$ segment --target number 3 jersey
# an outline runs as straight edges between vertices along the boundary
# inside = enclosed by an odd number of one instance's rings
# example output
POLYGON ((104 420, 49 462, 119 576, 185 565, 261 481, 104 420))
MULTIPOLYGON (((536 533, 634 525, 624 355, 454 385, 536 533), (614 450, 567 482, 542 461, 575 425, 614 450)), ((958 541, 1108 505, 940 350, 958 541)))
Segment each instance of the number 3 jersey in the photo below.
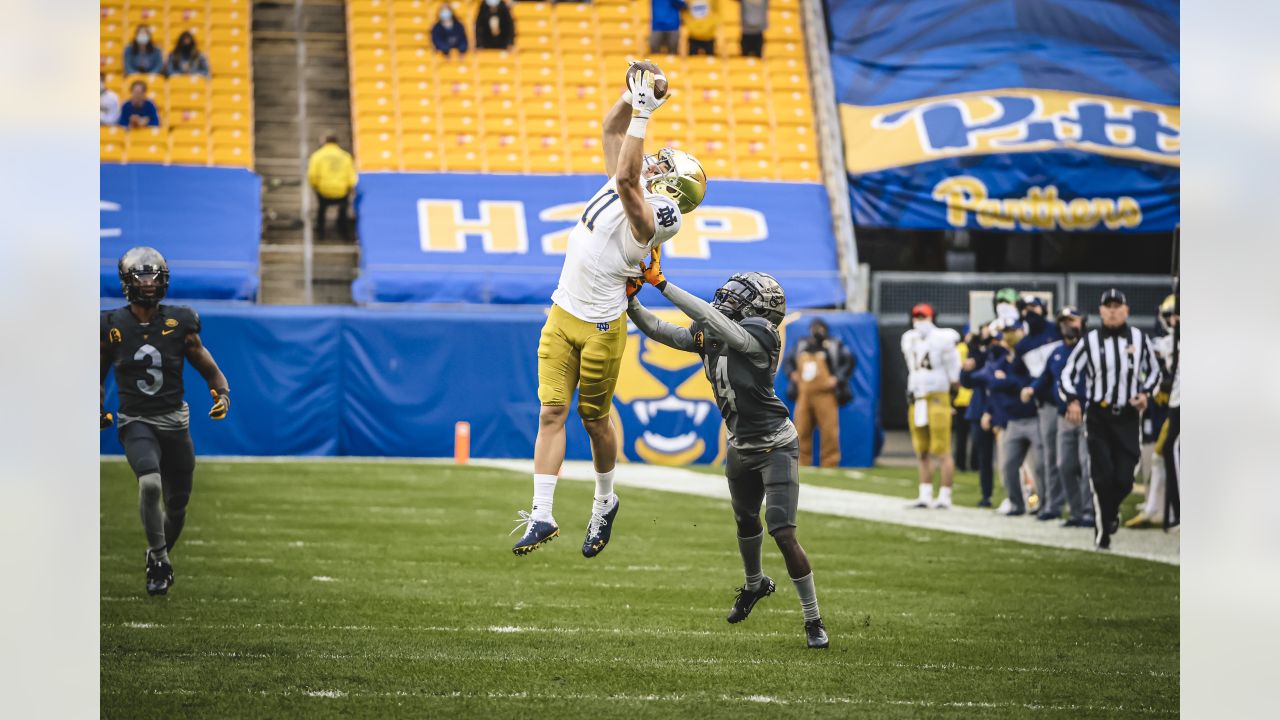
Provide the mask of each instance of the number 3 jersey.
POLYGON ((751 317, 740 322, 741 326, 763 346, 769 357, 769 367, 759 367, 745 354, 732 349, 696 322, 690 328, 696 350, 702 357, 706 375, 712 386, 717 404, 724 420, 730 445, 741 451, 773 449, 787 444, 799 437, 785 405, 776 395, 774 385, 781 349, 781 339, 776 328, 763 318, 751 317))
POLYGON ((166 429, 186 428, 188 411, 184 398, 183 377, 186 336, 200 332, 200 323, 197 313, 188 307, 161 304, 156 315, 149 324, 140 323, 127 306, 101 313, 100 336, 114 369, 119 395, 120 424, 142 420, 166 429))
POLYGON ((588 202, 577 224, 570 232, 565 260, 557 287, 552 296, 554 303, 578 319, 596 324, 618 320, 626 308, 625 282, 628 277, 639 277, 639 263, 649 261, 650 251, 676 235, 681 228, 681 215, 675 200, 645 191, 645 200, 654 217, 655 235, 650 243, 642 244, 634 239, 630 224, 616 189, 616 179, 611 178, 588 202))

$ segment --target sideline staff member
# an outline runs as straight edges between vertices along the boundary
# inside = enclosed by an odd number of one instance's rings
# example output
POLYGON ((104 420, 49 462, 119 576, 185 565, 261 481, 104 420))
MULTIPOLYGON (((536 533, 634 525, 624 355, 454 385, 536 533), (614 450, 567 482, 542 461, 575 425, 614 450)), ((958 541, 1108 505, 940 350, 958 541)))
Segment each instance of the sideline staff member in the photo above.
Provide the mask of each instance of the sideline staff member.
POLYGON ((1067 403, 1065 421, 1077 425, 1084 421, 1091 466, 1091 479, 1095 509, 1095 546, 1100 550, 1109 550, 1111 536, 1119 528, 1119 507, 1133 489, 1135 469, 1139 460, 1140 416, 1147 406, 1149 396, 1160 383, 1161 373, 1150 338, 1142 331, 1127 324, 1129 309, 1123 292, 1113 288, 1101 294, 1100 309, 1103 328, 1091 330, 1072 352, 1060 377, 1058 391, 1067 403), (1082 402, 1087 402, 1087 410, 1082 408, 1082 402))

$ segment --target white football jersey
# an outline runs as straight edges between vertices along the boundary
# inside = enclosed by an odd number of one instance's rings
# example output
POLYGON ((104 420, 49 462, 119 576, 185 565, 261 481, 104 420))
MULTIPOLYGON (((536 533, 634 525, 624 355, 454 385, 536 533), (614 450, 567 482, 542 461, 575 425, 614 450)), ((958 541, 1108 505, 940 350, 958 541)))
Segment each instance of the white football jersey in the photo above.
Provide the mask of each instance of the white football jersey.
POLYGON ((938 328, 931 323, 921 323, 919 327, 906 331, 902 337, 901 346, 908 369, 908 392, 914 397, 922 397, 928 393, 949 391, 952 383, 959 382, 960 360, 956 347, 962 338, 952 329, 938 328))
POLYGON ((659 246, 680 232, 682 218, 677 203, 666 196, 645 192, 645 198, 654 215, 655 236, 647 243, 636 242, 616 188, 616 180, 611 178, 588 202, 578 223, 570 232, 565 260, 557 287, 552 296, 554 303, 580 320, 596 323, 616 321, 623 313, 627 303, 625 288, 627 278, 640 276, 639 264, 648 262, 651 249, 659 246))

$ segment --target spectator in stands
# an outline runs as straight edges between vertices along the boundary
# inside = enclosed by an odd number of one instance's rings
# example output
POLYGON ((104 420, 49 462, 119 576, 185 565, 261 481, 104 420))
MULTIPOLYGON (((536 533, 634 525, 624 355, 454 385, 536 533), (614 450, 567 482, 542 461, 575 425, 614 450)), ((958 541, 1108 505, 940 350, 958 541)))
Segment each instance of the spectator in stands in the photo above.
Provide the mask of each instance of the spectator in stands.
POLYGON ((681 12, 686 6, 686 2, 682 0, 651 0, 651 24, 650 51, 655 54, 660 53, 675 55, 679 52, 678 45, 681 23, 681 12))
POLYGON ((130 100, 122 106, 117 124, 130 129, 145 127, 157 127, 161 124, 156 106, 147 96, 147 84, 140 79, 132 83, 130 89, 130 100))
POLYGON ((799 436, 801 465, 812 465, 814 432, 821 433, 821 467, 837 467, 840 463, 839 420, 839 407, 848 404, 852 399, 850 380, 856 365, 855 357, 838 338, 830 337, 828 324, 820 318, 814 318, 810 324, 810 336, 801 339, 785 360, 785 367, 789 380, 788 399, 795 401, 795 423, 799 436))
MULTIPOLYGON (((1055 519, 1060 515, 1064 501, 1068 509, 1068 519, 1064 522, 1063 527, 1093 527, 1094 521, 1091 490, 1086 471, 1088 456, 1082 425, 1069 423, 1065 418, 1067 403, 1057 390, 1059 378, 1069 356, 1083 333, 1084 321, 1082 313, 1072 306, 1065 306, 1059 311, 1056 323, 1063 342, 1055 343, 1043 371, 1030 386, 1022 390, 1022 401, 1029 402, 1034 399, 1053 408, 1056 415, 1053 425, 1056 429, 1056 438, 1045 437, 1045 443, 1052 442, 1056 444, 1057 473, 1050 475, 1046 483, 1046 505, 1037 518, 1045 520, 1055 519)), ((1042 430, 1045 418, 1041 414, 1042 430)))
POLYGON ((143 25, 138 27, 135 33, 134 41, 125 47, 123 58, 123 70, 125 75, 140 74, 158 74, 163 72, 165 61, 162 51, 153 43, 151 32, 147 26, 143 25))
POLYGON ((515 24, 510 8, 503 0, 484 0, 477 12, 475 32, 475 44, 478 49, 508 50, 514 45, 515 35, 515 24))
POLYGON ((116 93, 109 89, 107 86, 104 73, 100 73, 100 125, 114 125, 118 122, 121 112, 119 98, 116 93))
POLYGON ((715 55, 715 40, 717 28, 720 22, 718 4, 718 0, 687 0, 683 21, 687 27, 688 43, 687 55, 715 55))
POLYGON ((179 75, 199 75, 209 78, 210 70, 206 56, 199 50, 194 35, 189 31, 184 31, 180 35, 164 67, 164 74, 168 76, 179 75))
POLYGON ((436 50, 448 57, 451 51, 457 51, 460 56, 465 54, 468 49, 468 40, 465 30, 460 23, 456 21, 456 15, 452 8, 446 4, 439 9, 439 19, 432 29, 432 41, 436 50))
POLYGON ((348 220, 348 206, 351 193, 358 182, 352 156, 340 147, 338 136, 332 132, 325 135, 323 145, 309 157, 307 180, 316 193, 318 204, 316 220, 316 238, 322 241, 325 237, 326 214, 329 207, 338 207, 337 223, 339 233, 344 240, 351 241, 351 233, 348 220))
POLYGON ((762 57, 764 41, 764 33, 767 28, 768 14, 768 0, 738 0, 741 5, 740 11, 741 29, 741 54, 745 57, 762 57))

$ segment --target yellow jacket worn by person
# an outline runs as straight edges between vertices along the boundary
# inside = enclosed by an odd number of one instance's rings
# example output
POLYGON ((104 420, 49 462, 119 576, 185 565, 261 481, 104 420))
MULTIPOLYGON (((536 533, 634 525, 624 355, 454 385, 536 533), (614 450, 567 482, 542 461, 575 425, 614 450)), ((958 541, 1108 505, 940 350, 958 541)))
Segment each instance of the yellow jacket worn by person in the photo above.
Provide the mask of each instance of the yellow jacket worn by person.
POLYGON ((310 156, 307 175, 310 185, 322 196, 329 199, 339 199, 345 197, 358 184, 352 156, 336 144, 331 142, 324 145, 310 156))
POLYGON ((699 41, 714 40, 719 22, 719 15, 718 0, 689 0, 684 15, 684 23, 688 31, 688 37, 699 41))

